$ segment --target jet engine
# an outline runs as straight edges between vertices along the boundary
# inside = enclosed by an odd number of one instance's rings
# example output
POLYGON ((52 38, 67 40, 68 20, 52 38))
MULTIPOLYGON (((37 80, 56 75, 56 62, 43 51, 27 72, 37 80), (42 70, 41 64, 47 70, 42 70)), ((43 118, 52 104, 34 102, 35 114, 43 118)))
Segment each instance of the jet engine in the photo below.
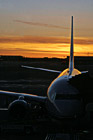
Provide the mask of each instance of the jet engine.
POLYGON ((8 107, 9 115, 14 118, 19 119, 21 119, 25 117, 27 113, 28 107, 28 106, 27 102, 23 99, 25 97, 19 97, 19 99, 15 100, 11 103, 10 103, 8 107))

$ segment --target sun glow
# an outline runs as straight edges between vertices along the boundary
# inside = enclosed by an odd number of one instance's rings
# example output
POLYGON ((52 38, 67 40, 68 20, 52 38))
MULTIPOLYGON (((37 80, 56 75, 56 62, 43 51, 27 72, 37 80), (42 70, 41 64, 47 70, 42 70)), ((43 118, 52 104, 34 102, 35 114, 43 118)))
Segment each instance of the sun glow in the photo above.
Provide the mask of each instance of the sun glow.
MULTIPOLYGON (((1 37, 0 40, 0 55, 19 55, 27 57, 33 57, 38 58, 47 57, 51 58, 52 57, 58 57, 60 58, 65 57, 69 55, 70 47, 70 39, 68 38, 65 39, 60 37, 31 37, 33 36, 27 37, 27 36, 25 37, 1 37)), ((80 38, 76 38, 78 39, 75 39, 74 50, 74 54, 77 56, 93 56, 93 39, 80 38)))

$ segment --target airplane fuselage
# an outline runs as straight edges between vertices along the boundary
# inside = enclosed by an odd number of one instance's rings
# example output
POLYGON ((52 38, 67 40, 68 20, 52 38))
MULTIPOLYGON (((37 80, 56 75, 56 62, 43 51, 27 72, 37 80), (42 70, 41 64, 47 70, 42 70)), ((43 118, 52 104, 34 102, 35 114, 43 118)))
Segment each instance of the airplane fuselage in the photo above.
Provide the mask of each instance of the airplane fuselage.
POLYGON ((53 106, 54 106, 55 110, 55 111, 51 109, 52 108, 48 106, 48 110, 52 113, 53 113, 53 115, 60 117, 76 117, 76 116, 81 114, 82 112, 82 103, 81 99, 78 98, 79 91, 78 90, 78 89, 73 86, 69 83, 69 80, 74 76, 76 76, 73 74, 80 74, 80 72, 76 69, 74 69, 72 75, 69 76, 68 73, 68 69, 67 69, 61 73, 51 84, 48 89, 48 90, 47 94, 50 101, 53 106), (65 74, 67 75, 64 75, 65 74))

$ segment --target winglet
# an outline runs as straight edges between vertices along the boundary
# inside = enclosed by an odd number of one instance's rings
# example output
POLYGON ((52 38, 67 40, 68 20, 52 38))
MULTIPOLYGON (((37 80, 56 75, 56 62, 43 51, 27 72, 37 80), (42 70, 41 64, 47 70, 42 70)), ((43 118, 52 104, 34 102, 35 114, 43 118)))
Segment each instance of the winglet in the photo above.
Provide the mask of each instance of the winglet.
POLYGON ((73 47, 73 16, 70 18, 72 18, 71 29, 71 42, 70 51, 69 64, 69 75, 71 75, 74 68, 74 57, 73 52, 74 54, 73 47))

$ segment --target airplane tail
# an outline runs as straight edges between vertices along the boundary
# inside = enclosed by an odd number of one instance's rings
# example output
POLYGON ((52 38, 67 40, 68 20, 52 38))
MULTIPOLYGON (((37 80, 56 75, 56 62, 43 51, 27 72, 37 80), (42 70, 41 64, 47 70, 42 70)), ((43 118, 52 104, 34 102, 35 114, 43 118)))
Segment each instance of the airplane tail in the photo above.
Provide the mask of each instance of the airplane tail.
POLYGON ((69 75, 71 75, 74 68, 74 56, 73 52, 74 54, 73 41, 73 16, 70 18, 72 19, 71 24, 71 42, 70 51, 69 64, 69 75))

